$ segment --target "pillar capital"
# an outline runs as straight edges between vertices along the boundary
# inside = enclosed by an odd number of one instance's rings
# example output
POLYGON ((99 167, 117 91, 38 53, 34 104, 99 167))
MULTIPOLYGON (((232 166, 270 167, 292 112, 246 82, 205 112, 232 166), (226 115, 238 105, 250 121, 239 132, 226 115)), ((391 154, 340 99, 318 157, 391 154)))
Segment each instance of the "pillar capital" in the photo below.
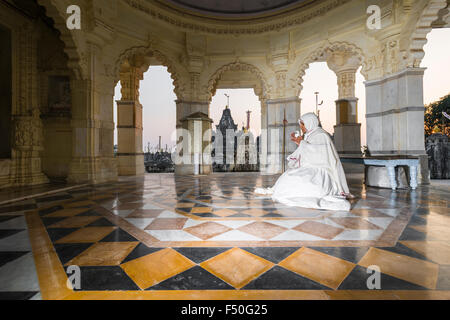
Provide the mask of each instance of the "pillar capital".
POLYGON ((140 67, 128 66, 126 68, 122 68, 120 75, 121 88, 122 100, 137 101, 139 100, 139 94, 140 82, 143 78, 144 71, 140 67))
POLYGON ((339 99, 350 98, 354 98, 355 96, 356 70, 355 70, 349 69, 351 70, 343 70, 338 72, 337 74, 337 78, 339 95, 339 99))

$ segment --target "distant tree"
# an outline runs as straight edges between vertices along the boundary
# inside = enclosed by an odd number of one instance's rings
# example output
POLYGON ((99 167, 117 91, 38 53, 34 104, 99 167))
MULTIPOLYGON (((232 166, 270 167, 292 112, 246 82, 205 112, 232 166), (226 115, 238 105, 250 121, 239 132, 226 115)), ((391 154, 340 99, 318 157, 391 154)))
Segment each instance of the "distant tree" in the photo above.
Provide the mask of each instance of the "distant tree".
POLYGON ((443 116, 443 111, 450 115, 450 94, 445 96, 438 101, 432 103, 426 106, 425 117, 425 132, 426 138, 434 132, 441 132, 445 134, 449 135, 449 130, 448 126, 449 120, 443 116), (444 132, 442 132, 442 125, 444 122, 444 132))

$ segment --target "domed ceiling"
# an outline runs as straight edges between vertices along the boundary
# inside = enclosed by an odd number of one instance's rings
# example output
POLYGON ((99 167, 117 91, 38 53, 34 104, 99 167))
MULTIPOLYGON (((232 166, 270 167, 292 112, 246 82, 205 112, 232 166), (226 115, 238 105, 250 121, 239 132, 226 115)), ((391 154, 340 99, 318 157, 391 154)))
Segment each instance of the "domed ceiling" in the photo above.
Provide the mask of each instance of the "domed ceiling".
POLYGON ((174 9, 193 14, 221 18, 245 17, 273 15, 302 7, 317 1, 311 0, 158 0, 159 3, 167 5, 174 9))

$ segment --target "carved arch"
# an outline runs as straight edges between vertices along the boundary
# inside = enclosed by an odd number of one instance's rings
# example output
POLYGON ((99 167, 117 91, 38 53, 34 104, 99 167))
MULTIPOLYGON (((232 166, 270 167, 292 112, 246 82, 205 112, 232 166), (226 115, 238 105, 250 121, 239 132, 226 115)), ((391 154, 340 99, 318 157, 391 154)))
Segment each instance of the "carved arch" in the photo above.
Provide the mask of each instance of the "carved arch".
POLYGON ((342 51, 350 53, 356 56, 362 66, 361 72, 364 77, 367 78, 367 74, 366 72, 367 66, 365 56, 362 49, 351 43, 345 42, 335 42, 331 43, 328 43, 313 50, 301 63, 295 78, 298 86, 298 90, 297 95, 300 95, 302 88, 303 78, 305 74, 311 63, 316 62, 327 61, 327 58, 330 53, 338 51, 342 51))
POLYGON ((216 91, 218 83, 225 72, 230 71, 247 71, 255 75, 260 82, 261 82, 262 90, 260 98, 267 98, 269 94, 271 87, 266 80, 264 75, 258 68, 251 64, 238 61, 224 65, 215 71, 213 75, 209 79, 207 89, 209 100, 210 102, 216 91))
POLYGON ((64 45, 64 51, 68 57, 68 68, 73 71, 74 77, 76 79, 84 79, 86 75, 86 66, 83 66, 82 56, 79 51, 80 43, 76 38, 74 31, 70 31, 66 26, 66 21, 62 14, 66 12, 66 7, 62 1, 57 2, 50 0, 37 0, 39 5, 43 6, 46 10, 46 15, 54 20, 54 26, 60 33, 60 38, 64 45))
POLYGON ((179 72, 171 60, 165 55, 158 50, 152 48, 151 44, 150 46, 138 46, 130 48, 126 50, 120 55, 115 64, 114 73, 114 80, 116 85, 120 79, 120 69, 122 65, 125 61, 130 59, 138 55, 154 57, 164 66, 165 66, 170 74, 174 87, 174 91, 178 99, 182 99, 184 90, 184 86, 182 83, 179 72))
POLYGON ((425 55, 423 48, 427 42, 427 37, 428 33, 432 31, 432 23, 438 19, 440 10, 446 8, 448 4, 446 0, 432 0, 427 2, 426 6, 424 8, 421 12, 414 29, 410 37, 408 61, 407 64, 408 67, 420 67, 421 62, 425 55))

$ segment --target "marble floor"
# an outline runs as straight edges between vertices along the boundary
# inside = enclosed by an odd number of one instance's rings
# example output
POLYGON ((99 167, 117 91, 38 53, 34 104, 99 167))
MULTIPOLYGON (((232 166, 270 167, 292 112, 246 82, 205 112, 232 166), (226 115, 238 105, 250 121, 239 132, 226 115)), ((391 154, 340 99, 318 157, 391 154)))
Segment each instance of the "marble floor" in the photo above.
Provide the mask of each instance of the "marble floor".
POLYGON ((350 213, 288 207, 253 193, 254 188, 271 186, 278 176, 266 176, 255 173, 240 173, 193 177, 168 174, 151 174, 140 177, 122 178, 116 183, 84 186, 26 200, 0 205, 0 299, 375 299, 450 299, 450 187, 445 184, 422 186, 415 191, 365 188, 360 176, 348 176, 351 191, 355 196, 350 213), (380 269, 380 289, 369 290, 367 283, 374 265, 380 269), (80 269, 79 286, 66 285, 73 272, 73 265, 80 269))

